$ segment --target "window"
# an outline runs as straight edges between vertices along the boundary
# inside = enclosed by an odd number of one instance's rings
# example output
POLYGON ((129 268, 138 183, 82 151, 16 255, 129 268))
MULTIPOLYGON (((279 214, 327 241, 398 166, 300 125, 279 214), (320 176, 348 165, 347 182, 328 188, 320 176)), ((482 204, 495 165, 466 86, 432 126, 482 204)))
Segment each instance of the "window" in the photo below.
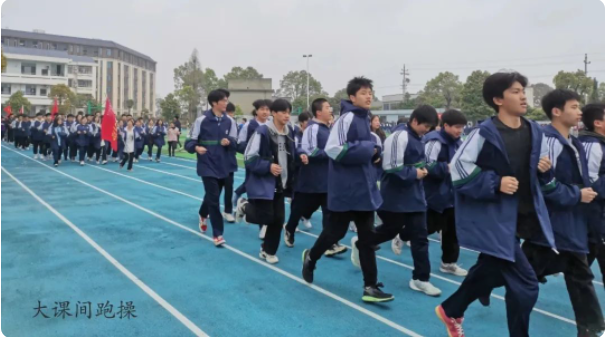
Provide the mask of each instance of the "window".
POLYGON ((112 50, 110 49, 106 49, 106 55, 107 57, 111 57, 112 55, 112 50))
POLYGON ((76 46, 75 51, 75 52, 78 56, 80 52, 80 46, 76 46))
POLYGON ((35 96, 36 94, 36 86, 34 85, 26 85, 25 88, 25 95, 31 95, 35 96))
POLYGON ((51 45, 51 49, 56 50, 57 48, 57 44, 56 43, 52 43, 51 45))
POLYGON ((64 76, 64 74, 63 74, 61 65, 56 65, 56 76, 64 76))
POLYGON ((2 83, 1 86, 1 94, 4 95, 10 95, 11 93, 11 84, 7 83, 2 83))
POLYGON ((47 88, 40 88, 40 96, 47 96, 47 88))
POLYGON ((21 47, 25 46, 25 41, 21 39, 19 41, 19 46, 21 46, 21 47))
POLYGON ((32 75, 36 75, 36 65, 31 63, 22 63, 21 69, 21 73, 23 74, 32 75))
POLYGON ((92 74, 92 67, 90 66, 79 66, 78 69, 78 73, 83 74, 92 74))
POLYGON ((68 87, 74 87, 74 84, 73 79, 68 79, 68 87))
POLYGON ((92 81, 90 80, 78 80, 78 87, 92 87, 92 81))
POLYGON ((44 76, 48 76, 49 74, 49 68, 47 65, 47 67, 41 70, 41 74, 44 76))
POLYGON ((40 46, 41 45, 37 42, 39 41, 33 41, 32 44, 33 48, 39 48, 40 46))

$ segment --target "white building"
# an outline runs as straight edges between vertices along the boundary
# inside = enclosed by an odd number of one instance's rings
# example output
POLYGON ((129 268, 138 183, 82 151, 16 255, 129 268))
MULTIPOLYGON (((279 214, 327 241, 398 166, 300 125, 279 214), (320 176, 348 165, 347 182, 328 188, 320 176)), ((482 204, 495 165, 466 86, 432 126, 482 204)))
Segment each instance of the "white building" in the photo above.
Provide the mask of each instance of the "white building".
POLYGON ((1 77, 1 96, 2 102, 6 102, 14 92, 21 91, 31 104, 30 116, 40 112, 50 112, 53 102, 48 96, 51 87, 58 84, 68 85, 72 82, 75 86, 72 91, 81 94, 89 94, 93 95, 96 89, 93 79, 95 78, 97 67, 95 61, 91 58, 68 55, 66 51, 36 49, 19 47, 4 47, 3 51, 7 61, 7 66, 1 77), (70 67, 82 67, 82 70, 88 74, 75 79, 76 74, 69 74, 70 67))

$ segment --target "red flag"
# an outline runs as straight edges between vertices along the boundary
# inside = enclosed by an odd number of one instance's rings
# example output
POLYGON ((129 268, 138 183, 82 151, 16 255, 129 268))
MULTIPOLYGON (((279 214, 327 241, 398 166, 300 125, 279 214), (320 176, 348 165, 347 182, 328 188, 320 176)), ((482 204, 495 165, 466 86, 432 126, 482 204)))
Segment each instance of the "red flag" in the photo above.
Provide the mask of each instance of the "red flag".
POLYGON ((58 103, 57 98, 56 96, 54 100, 54 105, 51 114, 51 120, 55 120, 54 119, 56 115, 59 111, 58 103))
POLYGON ((110 142, 113 150, 116 151, 118 150, 118 143, 116 125, 117 121, 116 116, 111 106, 111 103, 108 97, 106 100, 105 110, 103 115, 101 131, 102 131, 102 139, 110 142))
POLYGON ((10 105, 9 105, 4 108, 4 112, 8 113, 7 114, 6 118, 7 117, 10 117, 12 114, 12 110, 10 105))

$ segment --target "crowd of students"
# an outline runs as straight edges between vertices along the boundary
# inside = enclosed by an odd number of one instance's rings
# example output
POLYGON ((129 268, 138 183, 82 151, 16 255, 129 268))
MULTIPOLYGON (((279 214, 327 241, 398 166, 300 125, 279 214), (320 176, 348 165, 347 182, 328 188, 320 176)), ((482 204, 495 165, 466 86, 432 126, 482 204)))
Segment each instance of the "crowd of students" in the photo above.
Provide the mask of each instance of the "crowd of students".
POLYGON ((108 157, 114 162, 120 162, 121 168, 128 163, 128 171, 132 170, 133 162, 138 162, 147 146, 148 160, 153 161, 153 147, 156 147, 155 162, 160 162, 162 149, 165 144, 165 136, 168 135, 169 151, 169 156, 174 156, 181 132, 181 124, 178 117, 168 125, 160 118, 156 120, 152 118, 145 122, 143 118, 134 118, 129 114, 122 115, 116 126, 118 145, 117 150, 112 150, 110 142, 102 139, 102 117, 100 113, 86 116, 82 114, 74 115, 70 113, 66 116, 59 114, 53 119, 50 113, 39 113, 33 118, 22 114, 3 117, 2 122, 2 140, 14 144, 16 149, 23 151, 33 150, 34 159, 39 159, 43 161, 52 160, 55 167, 59 166, 62 161, 78 162, 82 166, 86 161, 104 165, 108 163, 108 157))

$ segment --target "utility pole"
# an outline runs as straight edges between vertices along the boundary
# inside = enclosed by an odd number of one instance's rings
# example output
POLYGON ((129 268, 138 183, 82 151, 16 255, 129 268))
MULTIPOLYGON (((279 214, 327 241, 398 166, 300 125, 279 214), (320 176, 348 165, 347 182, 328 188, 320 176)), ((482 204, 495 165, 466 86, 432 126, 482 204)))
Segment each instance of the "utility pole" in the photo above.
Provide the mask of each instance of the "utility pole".
POLYGON ((307 105, 306 110, 310 105, 310 80, 309 65, 309 61, 312 56, 311 54, 306 54, 308 55, 303 55, 304 58, 306 58, 307 68, 306 67, 307 75, 307 105))
POLYGON ((592 62, 588 61, 588 57, 586 53, 585 55, 584 63, 585 67, 585 75, 587 76, 588 71, 587 70, 588 64, 592 64, 590 63, 592 62))
POLYGON ((407 85, 409 82, 410 81, 408 77, 409 75, 409 74, 406 68, 406 65, 403 65, 403 67, 401 71, 401 75, 403 75, 402 84, 403 95, 403 99, 404 101, 407 91, 407 85))

